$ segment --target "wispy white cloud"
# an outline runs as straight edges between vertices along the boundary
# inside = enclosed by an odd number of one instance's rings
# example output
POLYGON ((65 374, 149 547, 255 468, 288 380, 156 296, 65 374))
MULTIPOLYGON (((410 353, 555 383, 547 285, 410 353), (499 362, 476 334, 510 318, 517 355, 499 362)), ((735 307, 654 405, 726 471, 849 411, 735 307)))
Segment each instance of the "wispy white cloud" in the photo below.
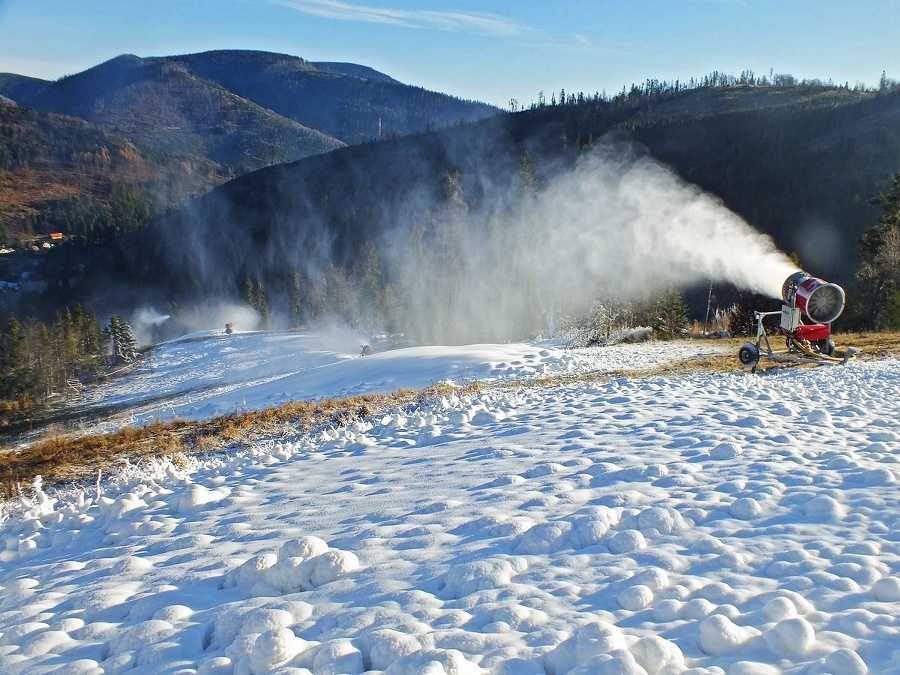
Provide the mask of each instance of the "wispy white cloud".
POLYGON ((453 11, 411 10, 369 6, 338 0, 272 0, 277 4, 311 15, 337 20, 384 24, 415 28, 428 28, 454 32, 466 32, 497 36, 514 36, 528 32, 524 27, 502 16, 491 14, 453 11))

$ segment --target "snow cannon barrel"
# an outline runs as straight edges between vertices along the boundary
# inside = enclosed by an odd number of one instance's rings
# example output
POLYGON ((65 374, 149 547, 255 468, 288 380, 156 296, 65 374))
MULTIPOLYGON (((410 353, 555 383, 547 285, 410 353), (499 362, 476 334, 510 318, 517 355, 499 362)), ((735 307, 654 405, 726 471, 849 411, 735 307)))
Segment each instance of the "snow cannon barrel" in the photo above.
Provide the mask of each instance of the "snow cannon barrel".
POLYGON ((793 274, 786 279, 782 288, 782 296, 785 302, 796 307, 811 320, 816 323, 829 324, 839 317, 844 310, 845 302, 845 294, 843 289, 839 286, 811 276, 806 272, 801 271, 793 274))

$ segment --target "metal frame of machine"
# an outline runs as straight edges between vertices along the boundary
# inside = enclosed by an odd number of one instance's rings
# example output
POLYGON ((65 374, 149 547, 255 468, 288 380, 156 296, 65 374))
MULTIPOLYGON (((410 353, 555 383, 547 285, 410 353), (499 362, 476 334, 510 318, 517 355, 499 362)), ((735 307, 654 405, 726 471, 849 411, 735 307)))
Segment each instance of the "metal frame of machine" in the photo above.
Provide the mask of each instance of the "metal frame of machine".
POLYGON ((780 311, 754 312, 756 327, 756 342, 744 344, 738 352, 739 362, 754 373, 762 357, 781 362, 816 364, 844 364, 861 352, 858 348, 849 347, 841 354, 836 354, 830 328, 831 324, 843 311, 845 302, 844 292, 841 287, 810 276, 804 272, 798 272, 787 278, 782 288, 782 297, 785 303, 780 311), (764 327, 764 317, 780 315, 779 327, 786 340, 786 350, 774 350, 764 327), (813 323, 803 323, 802 316, 808 317, 813 323))

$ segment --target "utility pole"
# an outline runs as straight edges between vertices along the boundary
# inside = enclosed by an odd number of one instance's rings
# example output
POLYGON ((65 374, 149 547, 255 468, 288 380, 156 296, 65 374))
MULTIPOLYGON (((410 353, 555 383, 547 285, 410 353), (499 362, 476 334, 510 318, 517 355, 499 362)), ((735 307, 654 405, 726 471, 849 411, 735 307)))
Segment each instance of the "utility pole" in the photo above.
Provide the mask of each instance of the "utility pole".
POLYGON ((705 319, 704 324, 704 336, 708 334, 708 326, 710 313, 711 309, 712 293, 712 282, 710 282, 709 290, 708 295, 708 300, 705 319))

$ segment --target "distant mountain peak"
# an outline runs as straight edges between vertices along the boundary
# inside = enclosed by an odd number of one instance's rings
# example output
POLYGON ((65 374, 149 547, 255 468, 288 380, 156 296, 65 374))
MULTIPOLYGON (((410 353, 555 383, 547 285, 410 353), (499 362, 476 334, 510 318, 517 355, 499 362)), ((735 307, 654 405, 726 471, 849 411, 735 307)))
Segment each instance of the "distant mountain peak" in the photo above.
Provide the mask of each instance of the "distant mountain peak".
POLYGON ((319 69, 364 80, 372 80, 392 83, 395 84, 402 84, 397 80, 385 74, 370 67, 352 63, 338 62, 314 62, 314 65, 319 69))

